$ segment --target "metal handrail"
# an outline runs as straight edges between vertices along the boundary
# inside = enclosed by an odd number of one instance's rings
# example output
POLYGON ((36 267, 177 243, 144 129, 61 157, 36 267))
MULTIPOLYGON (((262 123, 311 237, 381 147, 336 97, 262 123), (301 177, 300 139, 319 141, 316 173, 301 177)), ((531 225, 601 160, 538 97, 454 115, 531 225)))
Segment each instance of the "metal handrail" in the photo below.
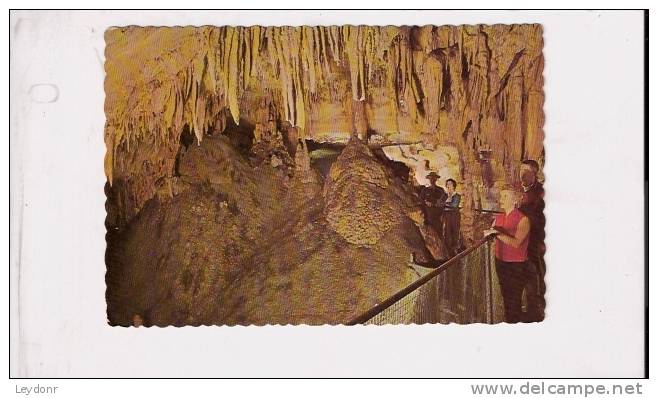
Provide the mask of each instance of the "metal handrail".
POLYGON ((481 213, 500 214, 504 214, 504 212, 499 210, 481 209, 476 209, 473 209, 473 211, 481 213))
MULTIPOLYGON (((500 214, 504 214, 504 212, 499 210, 473 208, 472 211, 483 213, 500 214)), ((464 207, 453 207, 445 206, 443 211, 456 211, 464 209, 464 207)))
POLYGON ((447 261, 439 266, 435 269, 386 299, 380 303, 374 306, 360 315, 347 322, 346 325, 355 325, 364 323, 388 308, 414 291, 432 279, 452 266, 459 263, 460 260, 481 246, 494 239, 494 235, 488 235, 475 243, 474 245, 451 258, 447 261))

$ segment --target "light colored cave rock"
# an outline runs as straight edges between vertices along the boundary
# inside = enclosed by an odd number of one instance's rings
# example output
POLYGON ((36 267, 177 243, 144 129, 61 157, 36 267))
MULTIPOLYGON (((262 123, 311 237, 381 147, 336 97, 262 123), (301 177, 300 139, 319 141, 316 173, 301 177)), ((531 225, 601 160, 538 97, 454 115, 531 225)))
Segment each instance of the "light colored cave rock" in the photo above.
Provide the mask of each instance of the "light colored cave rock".
POLYGON ((463 197, 462 226, 467 241, 473 242, 481 219, 473 209, 494 207, 498 187, 516 181, 518 161, 527 157, 543 163, 543 38, 540 24, 517 25, 429 26, 229 27, 118 27, 106 31, 105 127, 108 225, 108 314, 111 324, 128 325, 136 313, 153 325, 214 324, 343 323, 413 281, 419 275, 408 265, 410 253, 441 258, 441 242, 423 229, 412 185, 424 183, 428 171, 457 180, 463 197), (392 163, 411 170, 410 175, 397 175, 392 163), (319 163, 331 164, 327 176, 319 172, 319 163))
POLYGON ((156 181, 172 173, 183 126, 187 124, 201 142, 205 133, 222 133, 229 117, 235 123, 259 127, 274 122, 286 127, 298 138, 308 138, 323 142, 346 141, 354 133, 365 135, 372 131, 392 142, 419 141, 430 147, 441 145, 457 148, 460 163, 457 180, 467 186, 465 205, 471 206, 481 194, 475 191, 490 188, 482 176, 481 151, 494 149, 488 165, 495 181, 514 180, 516 162, 526 157, 543 161, 543 45, 541 25, 517 25, 429 26, 233 27, 136 27, 114 28, 106 31, 106 145, 105 173, 119 192, 122 220, 129 221, 154 194, 156 181))

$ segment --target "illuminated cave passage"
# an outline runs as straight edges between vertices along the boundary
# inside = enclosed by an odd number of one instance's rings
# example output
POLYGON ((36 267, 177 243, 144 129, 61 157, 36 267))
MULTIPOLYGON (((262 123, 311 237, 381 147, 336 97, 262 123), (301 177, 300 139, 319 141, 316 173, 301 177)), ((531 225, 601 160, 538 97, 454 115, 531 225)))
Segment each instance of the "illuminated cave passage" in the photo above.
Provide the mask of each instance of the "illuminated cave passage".
POLYGON ((331 167, 338 157, 344 147, 344 145, 329 143, 316 142, 312 140, 306 140, 306 144, 309 151, 309 157, 311 161, 311 165, 324 179, 328 175, 331 167))

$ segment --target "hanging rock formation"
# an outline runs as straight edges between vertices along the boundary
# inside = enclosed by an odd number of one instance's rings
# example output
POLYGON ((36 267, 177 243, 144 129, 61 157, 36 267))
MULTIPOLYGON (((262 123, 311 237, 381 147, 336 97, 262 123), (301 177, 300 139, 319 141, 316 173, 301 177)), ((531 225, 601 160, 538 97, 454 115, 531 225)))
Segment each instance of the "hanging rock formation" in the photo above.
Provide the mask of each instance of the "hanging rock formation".
POLYGON ((492 185, 515 179, 515 165, 523 158, 537 158, 543 165, 543 66, 541 25, 420 26, 238 27, 130 27, 109 29, 106 33, 106 145, 105 171, 117 202, 119 224, 126 224, 156 192, 156 182, 172 176, 182 133, 186 124, 200 143, 206 134, 220 133, 231 123, 256 131, 269 124, 279 127, 289 142, 301 138, 324 142, 346 142, 352 134, 380 136, 391 142, 417 141, 428 147, 449 146, 457 149, 461 161, 459 175, 450 176, 463 183, 466 209, 480 205, 492 185))
POLYGON ((394 195, 388 190, 389 186, 385 168, 373 160, 373 156, 369 148, 354 137, 342 152, 332 167, 325 186, 326 218, 329 226, 351 244, 367 246, 376 244, 387 231, 394 225, 400 222, 399 217, 401 210, 393 207, 398 204, 393 200, 383 201, 379 200, 382 195, 394 195))
POLYGON ((346 321, 391 295, 419 276, 408 263, 412 252, 422 259, 445 258, 445 249, 437 234, 426 230, 413 194, 413 184, 423 183, 427 171, 439 171, 443 179, 454 177, 463 196, 462 227, 468 241, 474 239, 476 223, 491 224, 477 217, 473 209, 492 206, 499 186, 516 180, 518 161, 530 157, 543 164, 543 82, 542 30, 540 25, 469 26, 189 27, 124 27, 106 31, 105 129, 108 248, 106 255, 108 318, 112 325, 129 325, 136 314, 148 325, 338 323, 346 321))

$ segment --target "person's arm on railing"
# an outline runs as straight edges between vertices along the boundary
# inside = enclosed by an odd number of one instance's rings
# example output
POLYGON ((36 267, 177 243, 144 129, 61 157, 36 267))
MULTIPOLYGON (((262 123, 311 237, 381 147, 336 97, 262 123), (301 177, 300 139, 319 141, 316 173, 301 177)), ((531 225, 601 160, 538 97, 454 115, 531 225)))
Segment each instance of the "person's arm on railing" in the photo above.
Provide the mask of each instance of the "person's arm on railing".
POLYGON ((516 229, 516 233, 512 235, 497 229, 496 238, 507 244, 517 248, 522 244, 527 237, 529 233, 530 229, 530 223, 528 217, 524 216, 520 221, 516 229))

